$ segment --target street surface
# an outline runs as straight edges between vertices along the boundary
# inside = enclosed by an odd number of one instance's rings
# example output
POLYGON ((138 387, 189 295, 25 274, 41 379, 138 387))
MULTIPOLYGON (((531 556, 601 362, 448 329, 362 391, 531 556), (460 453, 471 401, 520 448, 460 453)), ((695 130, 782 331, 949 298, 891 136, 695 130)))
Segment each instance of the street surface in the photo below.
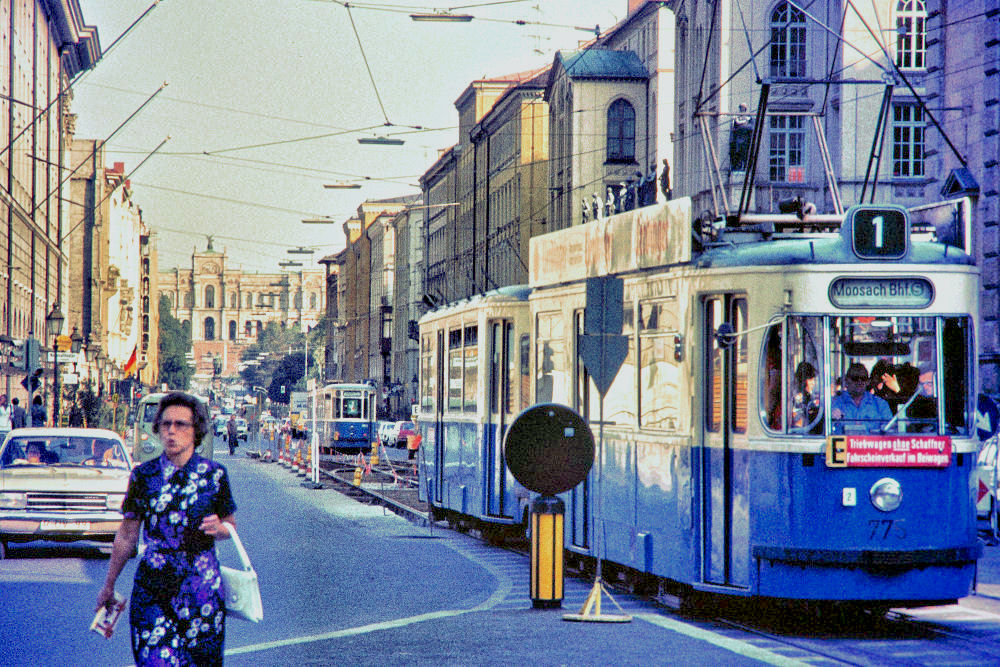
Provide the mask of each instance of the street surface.
MULTIPOLYGON (((231 619, 227 624, 226 661, 228 665, 433 664, 642 665, 841 664, 846 655, 856 664, 929 664, 995 663, 1000 646, 1000 600, 975 596, 956 606, 914 612, 922 620, 979 638, 988 652, 967 640, 956 649, 953 641, 917 636, 874 637, 859 633, 773 638, 700 619, 685 618, 650 602, 615 593, 616 599, 636 619, 628 624, 563 622, 562 613, 579 611, 591 582, 567 579, 563 610, 533 611, 528 596, 528 562, 524 557, 440 528, 419 527, 381 508, 360 504, 328 489, 310 490, 284 468, 247 459, 243 445, 232 458, 217 438, 216 456, 230 471, 241 535, 260 577, 266 619, 257 625, 231 619), (819 656, 817 646, 842 660, 819 656)), ((91 546, 14 545, 8 560, 0 562, 0 617, 4 628, 0 651, 0 665, 131 665, 127 619, 123 619, 110 641, 88 632, 94 600, 106 572, 107 556, 91 546)), ((987 547, 980 584, 1000 597, 1000 571, 1000 547, 987 547)), ((120 577, 117 590, 128 594, 136 567, 133 559, 120 577)), ((223 562, 235 564, 235 553, 224 543, 223 562)), ((615 608, 605 599, 605 614, 615 608)))

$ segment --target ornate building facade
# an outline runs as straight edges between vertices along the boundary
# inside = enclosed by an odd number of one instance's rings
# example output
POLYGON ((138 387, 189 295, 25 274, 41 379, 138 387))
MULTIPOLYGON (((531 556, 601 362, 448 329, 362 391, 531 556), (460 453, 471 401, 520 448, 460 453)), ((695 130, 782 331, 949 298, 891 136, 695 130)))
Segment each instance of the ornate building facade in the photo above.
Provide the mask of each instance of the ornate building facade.
POLYGON ((282 327, 297 327, 307 332, 323 318, 326 305, 326 278, 323 269, 277 273, 256 273, 230 267, 227 252, 214 250, 210 239, 206 249, 192 253, 190 268, 178 268, 159 272, 159 294, 166 295, 173 316, 191 328, 193 350, 196 366, 195 381, 206 381, 213 377, 213 361, 216 356, 222 361, 222 376, 234 376, 242 351, 256 340, 271 321, 282 327))

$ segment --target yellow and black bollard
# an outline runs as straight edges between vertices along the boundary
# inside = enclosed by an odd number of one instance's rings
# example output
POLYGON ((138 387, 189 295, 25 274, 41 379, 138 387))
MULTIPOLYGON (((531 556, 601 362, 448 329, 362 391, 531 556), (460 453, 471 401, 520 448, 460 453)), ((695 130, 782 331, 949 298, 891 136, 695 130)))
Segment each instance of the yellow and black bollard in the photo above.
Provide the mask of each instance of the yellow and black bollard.
POLYGON ((563 530, 565 506, 562 500, 553 496, 541 496, 532 503, 530 516, 531 526, 530 593, 534 609, 560 608, 563 597, 564 572, 563 567, 563 530))

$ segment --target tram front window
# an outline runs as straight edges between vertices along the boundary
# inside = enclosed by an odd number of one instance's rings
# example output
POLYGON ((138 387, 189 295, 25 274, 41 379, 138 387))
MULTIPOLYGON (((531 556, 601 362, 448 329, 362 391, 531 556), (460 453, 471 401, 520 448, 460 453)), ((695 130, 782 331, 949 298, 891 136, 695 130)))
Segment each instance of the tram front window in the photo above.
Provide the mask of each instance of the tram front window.
POLYGON ((971 323, 968 317, 789 316, 769 327, 765 335, 761 363, 761 419, 770 431, 801 435, 907 433, 958 435, 969 434, 970 416, 971 323), (829 406, 829 419, 824 419, 825 406, 829 406))

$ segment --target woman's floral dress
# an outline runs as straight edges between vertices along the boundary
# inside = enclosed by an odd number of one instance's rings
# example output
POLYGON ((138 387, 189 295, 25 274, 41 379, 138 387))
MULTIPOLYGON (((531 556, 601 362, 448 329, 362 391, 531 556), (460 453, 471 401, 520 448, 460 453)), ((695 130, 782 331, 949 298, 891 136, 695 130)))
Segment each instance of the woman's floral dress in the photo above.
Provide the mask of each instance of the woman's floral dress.
POLYGON ((222 665, 225 630, 224 590, 212 538, 198 529, 202 519, 212 513, 224 518, 235 511, 226 470, 223 466, 194 453, 183 468, 177 469, 164 454, 133 469, 123 508, 124 517, 143 521, 146 549, 136 572, 131 598, 130 615, 133 654, 137 665, 222 665))

